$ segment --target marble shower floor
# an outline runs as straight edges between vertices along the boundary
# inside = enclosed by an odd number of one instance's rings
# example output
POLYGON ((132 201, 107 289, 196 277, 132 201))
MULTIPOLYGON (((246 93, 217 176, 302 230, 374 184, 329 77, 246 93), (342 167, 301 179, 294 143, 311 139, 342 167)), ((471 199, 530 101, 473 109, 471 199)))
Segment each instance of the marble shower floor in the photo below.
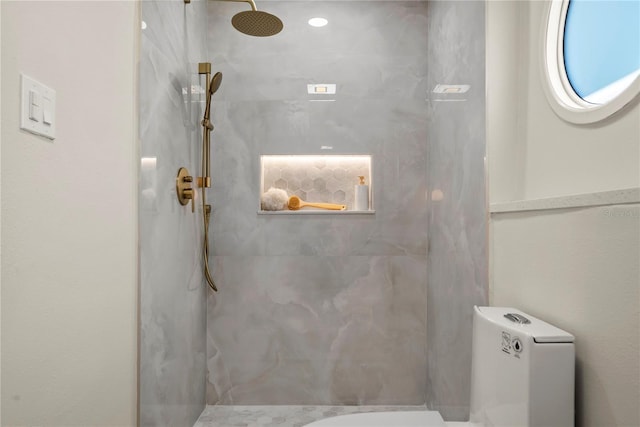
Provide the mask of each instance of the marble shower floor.
POLYGON ((314 406, 310 405, 296 406, 275 405, 271 406, 259 406, 207 406, 193 427, 269 427, 273 426, 282 427, 301 427, 307 424, 321 419, 335 416, 355 413, 368 412, 413 410, 426 410, 425 406, 314 406))

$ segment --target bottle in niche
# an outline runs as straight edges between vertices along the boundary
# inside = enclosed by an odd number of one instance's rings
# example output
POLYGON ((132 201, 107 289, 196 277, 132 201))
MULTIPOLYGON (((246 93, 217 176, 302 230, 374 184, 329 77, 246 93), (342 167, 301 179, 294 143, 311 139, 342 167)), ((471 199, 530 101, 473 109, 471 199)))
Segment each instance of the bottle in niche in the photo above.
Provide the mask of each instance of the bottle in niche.
POLYGON ((365 211, 369 210, 369 186, 365 184, 365 176, 359 176, 359 184, 355 185, 355 204, 354 208, 357 210, 365 211))

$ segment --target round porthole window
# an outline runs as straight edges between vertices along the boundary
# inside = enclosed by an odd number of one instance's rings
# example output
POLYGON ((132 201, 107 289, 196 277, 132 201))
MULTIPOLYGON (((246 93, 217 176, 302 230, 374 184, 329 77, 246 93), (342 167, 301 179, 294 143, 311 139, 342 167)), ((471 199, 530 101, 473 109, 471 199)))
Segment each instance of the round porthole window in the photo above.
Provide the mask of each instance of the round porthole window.
POLYGON ((592 123, 605 119, 632 102, 640 92, 640 0, 552 0, 549 4, 549 10, 544 45, 545 51, 544 64, 547 81, 546 90, 551 106, 561 118, 574 123, 592 123))

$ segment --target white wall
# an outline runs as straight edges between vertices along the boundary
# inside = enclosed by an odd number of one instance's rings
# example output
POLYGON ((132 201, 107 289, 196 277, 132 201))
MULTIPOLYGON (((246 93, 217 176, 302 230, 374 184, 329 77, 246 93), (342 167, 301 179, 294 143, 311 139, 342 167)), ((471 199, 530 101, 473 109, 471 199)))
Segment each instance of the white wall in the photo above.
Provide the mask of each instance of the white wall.
MULTIPOLYGON (((493 213, 491 223, 491 305, 514 306, 558 325, 576 336, 577 365, 576 396, 576 426, 640 426, 640 366, 638 341, 640 336, 639 300, 640 276, 640 205, 636 203, 582 208, 541 210, 533 212, 493 213)), ((487 23, 488 43, 502 43, 487 47, 488 139, 490 203, 624 189, 640 186, 640 114, 638 105, 604 122, 587 126, 572 125, 558 118, 548 104, 542 89, 543 80, 540 72, 542 20, 546 2, 523 1, 519 2, 488 2, 487 23)))
POLYGON ((493 215, 492 225, 493 265, 492 306, 514 306, 563 328, 576 336, 577 369, 576 400, 578 426, 638 426, 640 422, 637 404, 640 400, 639 323, 638 313, 640 265, 640 204, 579 209, 493 215))
POLYGON ((543 90, 541 34, 546 10, 545 1, 531 1, 526 14, 528 18, 522 27, 528 29, 528 35, 522 38, 522 51, 528 53, 528 57, 521 58, 521 63, 527 67, 520 75, 522 87, 526 87, 526 96, 520 98, 519 114, 524 122, 523 137, 526 142, 525 171, 524 187, 526 199, 636 187, 640 186, 640 143, 640 110, 638 106, 614 117, 604 123, 588 126, 579 126, 567 123, 556 116, 549 106, 543 90))
POLYGON ((640 106, 636 105, 602 123, 587 126, 571 124, 560 119, 549 106, 543 88, 541 39, 547 1, 511 1, 501 2, 489 1, 488 16, 492 23, 487 32, 488 70, 487 106, 490 118, 488 122, 489 156, 491 176, 491 203, 520 199, 532 199, 635 187, 640 186, 640 172, 638 166, 640 159, 640 106))
POLYGON ((520 40, 522 36, 518 31, 521 24, 520 2, 506 1, 498 4, 488 3, 486 9, 486 74, 487 148, 487 155, 490 168, 489 192, 492 202, 516 200, 523 198, 524 192, 523 174, 519 172, 524 169, 524 147, 518 140, 518 133, 521 126, 517 106, 520 70, 517 66, 523 53, 520 50, 520 40))
POLYGON ((2 425, 111 425, 126 426, 136 424, 137 268, 137 137, 136 120, 137 2, 9 2, 2 2, 2 160, 2 425), (57 139, 52 142, 19 130, 19 73, 25 73, 57 90, 57 139))

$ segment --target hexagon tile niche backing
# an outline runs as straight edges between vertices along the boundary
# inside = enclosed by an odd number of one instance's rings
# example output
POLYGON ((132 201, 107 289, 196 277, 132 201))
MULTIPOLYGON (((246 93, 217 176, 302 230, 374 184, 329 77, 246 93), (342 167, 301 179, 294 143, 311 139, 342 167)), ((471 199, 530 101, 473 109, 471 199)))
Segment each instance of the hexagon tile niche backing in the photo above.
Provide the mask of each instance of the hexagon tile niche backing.
MULTIPOLYGON (((326 202, 347 205, 347 210, 354 210, 355 188, 359 181, 358 176, 365 176, 365 180, 371 191, 371 156, 363 155, 265 155, 261 157, 262 167, 262 192, 266 192, 271 187, 283 189, 290 195, 298 195, 303 201, 314 202, 326 202)), ((374 207, 370 203, 370 210, 374 207)))

